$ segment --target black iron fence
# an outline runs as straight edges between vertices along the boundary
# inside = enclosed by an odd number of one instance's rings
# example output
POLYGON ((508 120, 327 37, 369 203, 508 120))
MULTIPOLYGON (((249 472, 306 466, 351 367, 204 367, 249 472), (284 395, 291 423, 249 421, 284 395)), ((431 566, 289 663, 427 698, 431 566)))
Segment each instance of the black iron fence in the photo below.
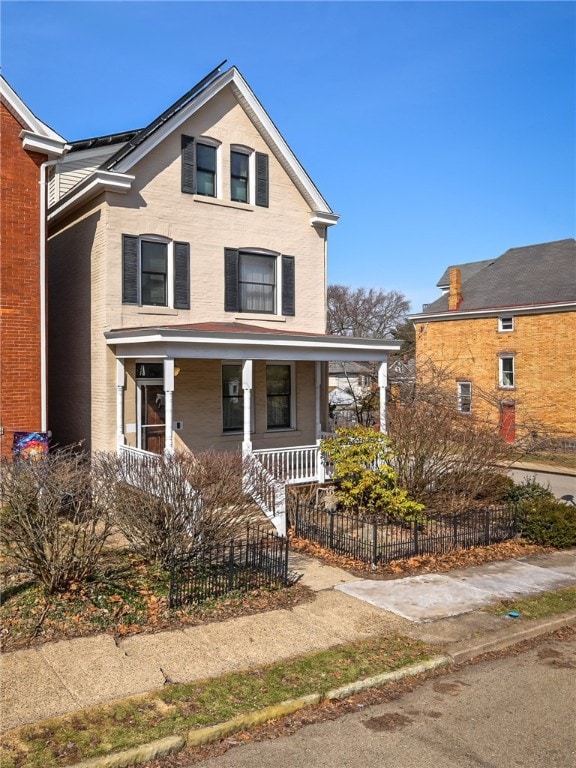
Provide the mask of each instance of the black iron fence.
POLYGON ((359 515, 329 512, 312 504, 292 498, 289 513, 289 521, 296 536, 312 541, 338 554, 368 563, 379 564, 426 554, 438 554, 456 549, 487 545, 511 539, 519 534, 519 524, 517 510, 510 506, 494 507, 445 516, 423 513, 425 519, 420 522, 372 521, 359 515))
POLYGON ((169 599, 171 607, 200 603, 208 599, 219 597, 234 591, 248 592, 254 589, 288 585, 295 577, 288 571, 288 539, 279 537, 273 532, 254 529, 248 530, 245 537, 223 544, 206 547, 197 552, 184 554, 174 559, 171 565, 169 599))

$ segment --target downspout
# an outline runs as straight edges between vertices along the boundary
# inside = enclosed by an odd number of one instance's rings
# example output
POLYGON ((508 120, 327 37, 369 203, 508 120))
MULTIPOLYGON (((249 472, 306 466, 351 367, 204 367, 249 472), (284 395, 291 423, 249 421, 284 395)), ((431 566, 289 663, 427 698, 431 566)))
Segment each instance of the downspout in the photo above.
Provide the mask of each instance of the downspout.
POLYGON ((46 314, 47 310, 46 287, 46 237, 47 229, 46 225, 47 207, 47 169, 55 165, 58 161, 57 159, 43 162, 40 167, 40 289, 40 365, 41 387, 41 432, 47 432, 47 319, 46 314))

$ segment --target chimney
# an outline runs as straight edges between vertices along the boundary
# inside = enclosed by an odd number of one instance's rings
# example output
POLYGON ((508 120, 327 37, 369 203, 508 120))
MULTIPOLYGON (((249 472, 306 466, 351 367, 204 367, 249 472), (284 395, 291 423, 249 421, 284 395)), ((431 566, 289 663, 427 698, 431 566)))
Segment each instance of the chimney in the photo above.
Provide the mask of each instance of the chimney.
POLYGON ((461 271, 459 267, 451 267, 449 271, 449 286, 448 307, 449 311, 454 311, 458 308, 463 298, 462 294, 461 279, 461 271))

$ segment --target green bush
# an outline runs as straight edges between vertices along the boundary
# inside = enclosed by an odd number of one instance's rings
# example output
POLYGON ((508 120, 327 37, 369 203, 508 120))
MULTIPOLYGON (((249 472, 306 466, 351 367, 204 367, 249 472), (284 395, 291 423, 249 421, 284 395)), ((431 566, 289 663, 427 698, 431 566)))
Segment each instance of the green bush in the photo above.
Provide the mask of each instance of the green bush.
POLYGON ((333 467, 333 478, 337 487, 336 496, 346 510, 362 512, 371 515, 386 515, 397 520, 408 522, 413 521, 422 522, 423 505, 409 498, 406 490, 399 487, 396 470, 392 466, 394 455, 386 436, 371 428, 360 426, 348 428, 337 428, 335 437, 323 441, 321 449, 333 467))
POLYGON ((505 495, 504 501, 515 504, 522 504, 525 502, 544 500, 554 500, 555 498, 549 486, 544 486, 537 482, 535 476, 524 478, 523 482, 516 484, 514 482, 505 495))
POLYGON ((524 537, 533 543, 561 548, 576 546, 576 507, 570 506, 553 498, 540 498, 532 500, 525 500, 520 505, 521 530, 524 537))

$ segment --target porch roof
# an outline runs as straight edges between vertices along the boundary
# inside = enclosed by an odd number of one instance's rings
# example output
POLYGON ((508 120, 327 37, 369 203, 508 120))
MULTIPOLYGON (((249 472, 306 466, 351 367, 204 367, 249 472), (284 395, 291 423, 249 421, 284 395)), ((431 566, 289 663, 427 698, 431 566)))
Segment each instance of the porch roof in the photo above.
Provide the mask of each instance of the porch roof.
POLYGON ((388 353, 399 351, 402 342, 386 339, 372 339, 288 331, 236 322, 208 323, 114 329, 104 333, 108 344, 114 347, 117 358, 149 358, 270 359, 328 361, 385 361, 388 353))

